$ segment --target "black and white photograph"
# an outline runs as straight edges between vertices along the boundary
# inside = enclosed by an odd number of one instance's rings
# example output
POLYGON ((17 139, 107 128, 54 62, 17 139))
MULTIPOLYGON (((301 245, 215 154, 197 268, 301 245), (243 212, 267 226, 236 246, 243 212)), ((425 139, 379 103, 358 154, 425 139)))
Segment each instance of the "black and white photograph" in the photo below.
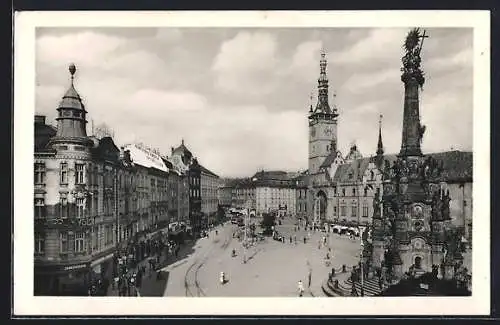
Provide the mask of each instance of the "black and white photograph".
POLYGON ((73 13, 61 20, 61 13, 20 14, 16 42, 15 127, 23 139, 15 142, 16 190, 14 225, 14 295, 20 311, 39 313, 140 314, 207 314, 262 313, 266 314, 427 313, 443 314, 489 312, 489 84, 489 14, 482 12, 443 13, 440 20, 430 13, 396 12, 388 13, 296 12, 226 13, 220 12, 168 13, 169 20, 161 13, 73 13))

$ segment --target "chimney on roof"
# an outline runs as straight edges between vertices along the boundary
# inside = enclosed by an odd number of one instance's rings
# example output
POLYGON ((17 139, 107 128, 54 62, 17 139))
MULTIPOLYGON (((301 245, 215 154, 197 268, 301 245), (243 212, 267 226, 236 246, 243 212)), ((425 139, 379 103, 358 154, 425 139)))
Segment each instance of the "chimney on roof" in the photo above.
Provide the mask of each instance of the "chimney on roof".
POLYGON ((45 125, 46 117, 45 115, 35 115, 35 119, 34 120, 35 124, 45 125))

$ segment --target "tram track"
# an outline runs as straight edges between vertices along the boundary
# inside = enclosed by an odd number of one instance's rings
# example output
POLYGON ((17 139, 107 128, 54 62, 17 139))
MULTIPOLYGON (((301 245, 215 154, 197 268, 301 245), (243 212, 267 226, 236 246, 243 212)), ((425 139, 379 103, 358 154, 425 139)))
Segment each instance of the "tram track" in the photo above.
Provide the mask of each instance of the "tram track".
MULTIPOLYGON (((200 285, 198 278, 198 273, 202 268, 208 260, 209 258, 213 256, 212 252, 214 251, 217 246, 215 245, 211 245, 204 253, 202 257, 195 260, 189 267, 186 271, 184 279, 185 295, 187 297, 201 297, 206 296, 206 294, 200 285), (193 286, 196 291, 196 295, 193 291, 193 286)), ((224 241, 220 247, 225 251, 229 245, 231 241, 231 237, 226 234, 224 240, 224 241)))

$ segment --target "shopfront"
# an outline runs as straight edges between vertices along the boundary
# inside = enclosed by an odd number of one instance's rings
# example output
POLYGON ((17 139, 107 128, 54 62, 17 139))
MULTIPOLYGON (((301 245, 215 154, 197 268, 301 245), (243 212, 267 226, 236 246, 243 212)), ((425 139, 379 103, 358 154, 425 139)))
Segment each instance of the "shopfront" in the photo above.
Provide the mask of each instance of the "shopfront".
POLYGON ((90 263, 76 263, 73 264, 35 265, 34 274, 35 274, 34 285, 35 283, 34 292, 35 295, 49 296, 86 296, 88 293, 89 284, 91 280, 90 263))
POLYGON ((96 259, 90 264, 92 276, 93 281, 100 280, 104 281, 105 279, 109 281, 113 280, 113 268, 114 270, 113 260, 114 252, 109 252, 103 256, 96 259))

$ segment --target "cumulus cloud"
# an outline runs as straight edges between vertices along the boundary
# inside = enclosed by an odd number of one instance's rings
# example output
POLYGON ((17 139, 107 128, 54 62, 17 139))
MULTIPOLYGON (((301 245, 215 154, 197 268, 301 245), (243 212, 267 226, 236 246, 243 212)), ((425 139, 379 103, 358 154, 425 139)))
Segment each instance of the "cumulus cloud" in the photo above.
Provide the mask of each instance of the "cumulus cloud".
POLYGON ((182 38, 182 33, 181 29, 177 28, 158 28, 155 35, 155 38, 163 42, 170 43, 174 43, 180 41, 182 38))
POLYGON ((366 59, 368 62, 380 59, 388 59, 399 58, 402 53, 401 45, 408 31, 404 29, 372 29, 367 36, 360 39, 350 46, 345 50, 333 53, 334 60, 338 63, 356 63, 366 59))
POLYGON ((126 42, 124 39, 117 37, 96 33, 91 31, 87 31, 73 34, 59 35, 46 35, 37 39, 36 46, 36 58, 38 62, 49 63, 56 65, 66 65, 70 62, 76 61, 87 67, 98 66, 102 64, 102 60, 106 60, 110 59, 110 55, 126 42))
MULTIPOLYGON (((401 48, 407 29, 323 29, 319 31, 288 29, 189 29, 163 28, 141 33, 126 29, 116 32, 97 29, 71 30, 55 33, 45 32, 36 37, 36 112, 47 115, 48 122, 54 120, 57 106, 69 83, 68 62, 76 62, 78 70, 74 84, 83 98, 94 124, 107 123, 115 132, 115 141, 120 144, 132 141, 141 141, 168 154, 171 146, 177 146, 183 137, 188 146, 206 167, 223 176, 247 176, 262 168, 294 170, 307 168, 308 134, 307 117, 310 90, 316 90, 321 46, 328 50, 330 94, 337 93, 335 101, 340 110, 338 125, 338 145, 345 154, 351 141, 355 141, 363 154, 368 156, 375 153, 378 131, 378 115, 384 114, 383 135, 386 152, 398 152, 401 140, 403 85, 400 80, 401 48)), ((423 53, 423 65, 426 75, 421 104, 422 122, 428 126, 423 143, 423 151, 442 151, 453 147, 468 150, 472 148, 472 32, 453 28, 430 30, 423 53)))
POLYGON ((386 85, 389 84, 394 87, 398 86, 400 82, 400 71, 393 69, 386 69, 388 70, 383 70, 366 73, 355 73, 348 77, 348 78, 342 86, 341 90, 354 94, 359 94, 364 92, 368 88, 377 88, 382 84, 386 85))
POLYGON ((313 80, 317 77, 319 69, 319 65, 318 60, 320 51, 323 45, 321 41, 307 41, 299 44, 296 48, 291 61, 290 70, 289 69, 290 74, 298 78, 308 80, 313 80))
POLYGON ((273 91, 277 81, 269 75, 280 69, 280 62, 277 57, 277 42, 275 38, 271 33, 259 32, 240 32, 233 38, 222 43, 220 49, 213 62, 212 69, 216 74, 216 86, 221 90, 227 92, 234 92, 245 95, 251 95, 266 94, 273 91))

